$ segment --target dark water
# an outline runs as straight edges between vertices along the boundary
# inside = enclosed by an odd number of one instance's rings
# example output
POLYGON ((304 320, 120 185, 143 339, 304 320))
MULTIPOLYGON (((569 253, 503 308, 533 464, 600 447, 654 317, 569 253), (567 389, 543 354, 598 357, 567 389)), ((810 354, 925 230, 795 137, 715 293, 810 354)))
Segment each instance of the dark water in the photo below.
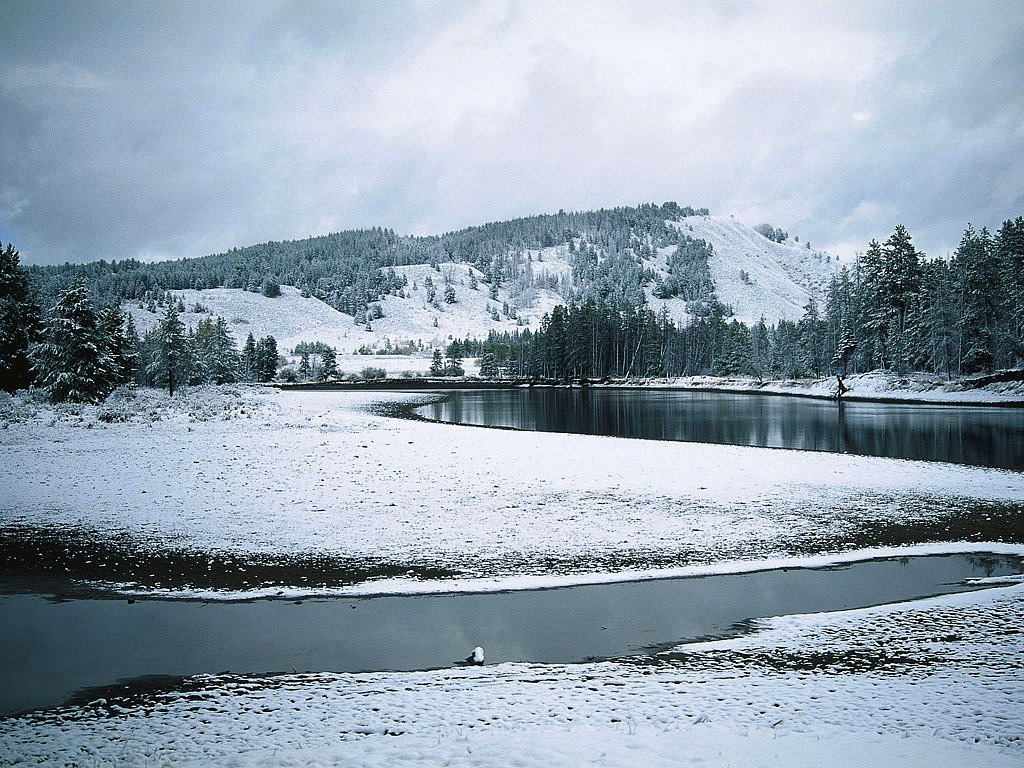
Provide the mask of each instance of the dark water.
POLYGON ((845 403, 781 396, 646 390, 524 388, 510 390, 458 391, 447 394, 444 401, 417 409, 420 414, 438 421, 533 430, 785 448, 949 462, 1024 470, 1024 409, 1010 408, 867 403, 845 403))
POLYGON ((58 705, 80 689, 148 675, 186 675, 223 672, 250 673, 325 671, 414 670, 449 666, 481 644, 489 661, 571 662, 636 654, 690 640, 731 633, 736 623, 750 618, 868 606, 969 589, 961 580, 973 576, 1004 575, 1021 571, 1021 560, 1003 556, 951 555, 868 561, 831 569, 800 569, 500 593, 307 600, 298 605, 281 599, 238 603, 209 603, 175 600, 148 600, 130 604, 123 600, 80 600, 56 603, 40 596, 18 595, 0 596, 0 714, 58 705))

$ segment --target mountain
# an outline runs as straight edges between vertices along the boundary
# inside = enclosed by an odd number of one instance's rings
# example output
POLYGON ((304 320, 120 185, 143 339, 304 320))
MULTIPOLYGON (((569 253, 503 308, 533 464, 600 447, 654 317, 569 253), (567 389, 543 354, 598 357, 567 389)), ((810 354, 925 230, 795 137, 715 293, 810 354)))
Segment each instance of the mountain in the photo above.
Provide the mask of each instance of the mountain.
POLYGON ((734 317, 747 324, 755 323, 763 316, 768 325, 783 319, 798 321, 809 299, 814 298, 821 308, 829 281, 839 268, 839 258, 798 243, 777 243, 728 216, 691 216, 673 223, 691 237, 703 239, 713 246, 713 254, 708 261, 718 300, 732 308, 734 317))
POLYGON ((711 216, 707 211, 669 203, 577 213, 560 213, 487 224, 435 237, 404 237, 382 229, 346 232, 298 241, 266 243, 212 256, 153 264, 105 262, 36 269, 32 273, 45 292, 73 279, 87 279, 100 302, 121 301, 143 331, 155 322, 167 291, 184 304, 186 325, 209 315, 223 316, 238 337, 274 335, 283 350, 301 341, 324 341, 342 352, 408 345, 426 347, 443 345, 453 338, 486 337, 489 332, 538 327, 541 318, 558 304, 591 299, 624 308, 645 304, 680 321, 706 314, 714 301, 724 306, 725 313, 748 323, 798 319, 810 297, 822 303, 825 288, 839 261, 804 245, 774 242, 729 216, 711 216), (284 285, 281 297, 269 298, 259 291, 265 283, 284 285))

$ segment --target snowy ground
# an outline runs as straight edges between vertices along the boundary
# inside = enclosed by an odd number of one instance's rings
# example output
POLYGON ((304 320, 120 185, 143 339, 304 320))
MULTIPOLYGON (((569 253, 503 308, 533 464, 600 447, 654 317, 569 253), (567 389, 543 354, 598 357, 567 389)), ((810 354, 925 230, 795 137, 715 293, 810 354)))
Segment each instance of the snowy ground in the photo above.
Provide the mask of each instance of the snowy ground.
MULTIPOLYGON (((485 429, 393 419, 366 411, 367 406, 430 397, 395 393, 287 392, 250 388, 191 390, 172 403, 151 391, 116 398, 102 407, 59 407, 0 398, 0 462, 6 469, 0 505, 0 531, 43 530, 82 535, 93 552, 110 542, 201 553, 213 564, 230 552, 242 573, 230 594, 265 586, 245 569, 278 556, 371 559, 445 569, 448 587, 593 580, 599 574, 746 561, 843 553, 937 542, 988 539, 1020 543, 1024 474, 963 466, 804 452, 485 429)), ((437 672, 194 679, 175 693, 0 721, 0 763, 34 765, 665 765, 1019 765, 1024 755, 1024 586, 1018 585, 892 607, 763 621, 758 632, 735 640, 680 648, 657 659, 560 666, 515 664, 437 672)), ((386 575, 351 587, 363 591, 407 591, 418 587, 404 578, 386 575)), ((193 581, 155 583, 133 572, 138 587, 160 591, 210 589, 199 574, 193 581)))
MULTIPOLYGON (((187 552, 232 553, 250 561, 282 556, 360 559, 408 568, 422 577, 431 569, 461 580, 571 576, 825 553, 963 539, 1012 540, 1019 527, 1024 474, 973 467, 821 453, 547 433, 503 431, 386 418, 364 410, 370 406, 432 397, 397 393, 283 392, 242 388, 241 399, 202 389, 170 406, 154 391, 99 408, 13 409, 0 433, 0 462, 7 468, 0 512, 0 532, 21 529, 53 531, 86 542, 109 541, 187 552)), ((281 581, 230 567, 236 576, 220 585, 233 590, 281 585, 281 581)), ((181 578, 132 576, 148 588, 181 588, 181 578)), ((316 581, 299 586, 340 586, 316 581)))
MULTIPOLYGON (((732 308, 736 319, 752 326, 764 317, 766 323, 773 324, 780 319, 799 320, 809 299, 813 298, 822 306, 828 282, 841 266, 837 257, 806 247, 805 243, 792 241, 782 244, 768 240, 753 229, 738 222, 731 216, 689 216, 673 223, 685 235, 711 243, 714 253, 709 262, 709 267, 719 301, 732 308)), ((685 319, 680 300, 669 300, 668 305, 674 318, 685 319)), ((651 297, 651 306, 658 307, 662 302, 651 297)))
MULTIPOLYGON (((981 387, 973 387, 964 381, 946 381, 938 377, 920 373, 902 375, 885 371, 873 371, 868 373, 851 375, 843 379, 848 390, 843 397, 850 400, 905 401, 942 404, 1024 404, 1024 381, 994 383, 981 387)), ((713 390, 794 395, 831 399, 836 399, 837 381, 835 377, 816 379, 773 381, 762 382, 751 378, 703 376, 691 376, 666 379, 651 379, 623 383, 629 385, 640 385, 653 388, 671 388, 693 390, 713 390)))
POLYGON ((0 761, 14 765, 161 765, 380 766, 402 765, 511 766, 592 765, 613 766, 821 766, 1016 766, 1024 755, 1024 587, 1018 586, 865 610, 764 620, 754 634, 734 640, 684 646, 658 657, 568 666, 509 664, 473 669, 412 673, 290 675, 267 680, 226 676, 195 679, 189 687, 139 700, 108 701, 0 722, 0 761))

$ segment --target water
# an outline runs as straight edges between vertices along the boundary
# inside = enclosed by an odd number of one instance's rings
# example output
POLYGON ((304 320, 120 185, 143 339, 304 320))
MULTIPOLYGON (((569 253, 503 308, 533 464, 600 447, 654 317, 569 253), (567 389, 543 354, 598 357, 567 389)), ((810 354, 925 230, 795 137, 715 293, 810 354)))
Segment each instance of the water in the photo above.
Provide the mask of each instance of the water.
POLYGON ((0 596, 0 714, 60 705, 81 688, 112 685, 117 680, 153 675, 183 676, 204 673, 258 673, 331 671, 408 670, 448 667, 481 644, 489 661, 572 662, 636 654, 702 638, 736 632, 735 625, 749 618, 869 606, 970 589, 963 578, 1019 573, 1022 561, 1006 556, 950 555, 868 561, 830 569, 798 569, 501 593, 308 600, 298 604, 282 600, 225 603, 172 600, 77 600, 57 603, 35 594, 0 596))
POLYGON ((447 393, 443 401, 416 409, 419 414, 438 421, 533 430, 618 436, 622 437, 774 447, 949 462, 1024 470, 1024 409, 990 407, 936 406, 852 402, 844 403, 781 396, 646 390, 523 388, 506 390, 464 390, 447 393))

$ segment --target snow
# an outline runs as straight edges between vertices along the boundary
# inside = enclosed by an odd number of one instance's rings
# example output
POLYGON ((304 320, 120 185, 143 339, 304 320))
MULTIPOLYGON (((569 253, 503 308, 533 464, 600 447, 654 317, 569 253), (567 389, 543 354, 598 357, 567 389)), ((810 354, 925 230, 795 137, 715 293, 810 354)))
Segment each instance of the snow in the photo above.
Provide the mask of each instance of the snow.
MULTIPOLYGON (((281 297, 271 298, 241 289, 222 288, 172 291, 187 307, 181 321, 192 327, 208 316, 223 316, 240 344, 250 332, 257 338, 274 335, 283 354, 302 341, 322 341, 345 356, 365 345, 376 351, 390 345, 414 344, 428 348, 424 353, 409 357, 408 365, 388 368, 389 373, 425 370, 429 365, 429 347, 444 347, 454 338, 486 338, 490 331, 515 331, 523 326, 500 313, 504 302, 514 307, 522 324, 535 328, 555 306, 566 303, 566 297, 551 288, 532 288, 519 283, 501 285, 497 300, 490 299, 490 286, 482 281, 484 273, 466 264, 442 263, 436 267, 421 264, 393 268, 408 281, 404 298, 390 295, 377 302, 386 316, 370 322, 370 332, 350 316, 315 298, 303 298, 296 287, 281 285, 281 297), (424 281, 429 277, 436 287, 436 305, 428 304, 424 281), (455 288, 456 302, 450 305, 443 300, 447 282, 455 288), (198 313, 191 311, 198 302, 207 311, 198 313), (499 310, 499 321, 492 320, 490 309, 499 310), (471 274, 478 282, 471 288, 471 274)), ((737 318, 752 324, 763 316, 769 324, 781 318, 798 320, 810 295, 823 302, 825 285, 838 264, 821 253, 798 246, 776 244, 728 216, 690 217, 672 223, 688 235, 708 240, 715 249, 709 264, 720 300, 732 306, 737 318), (750 286, 739 279, 740 269, 752 275, 750 286)), ((534 280, 559 280, 560 291, 571 284, 572 270, 566 245, 523 251, 534 280)), ((123 303, 141 333, 159 322, 162 309, 150 312, 136 302, 123 303)), ((655 299, 648 287, 648 301, 656 309, 665 303, 675 320, 688 321, 685 301, 655 299)), ((663 249, 646 266, 664 275, 665 258, 674 248, 663 249)), ((341 370, 359 371, 357 367, 348 368, 339 360, 341 370)))
POLYGON ((101 420, 99 408, 78 407, 66 419, 43 407, 0 429, 0 463, 7 467, 0 525, 30 525, 128 537, 147 545, 247 553, 324 553, 444 566, 469 579, 632 572, 687 565, 852 551, 879 542, 895 546, 923 543, 904 531, 978 512, 979 505, 1017 509, 1024 497, 1024 474, 976 467, 797 451, 489 429, 385 418, 366 410, 376 403, 425 402, 430 394, 346 392, 283 392, 244 388, 242 405, 222 409, 209 394, 193 395, 199 404, 213 403, 208 418, 197 418, 185 408, 160 411, 161 393, 140 393, 142 417, 101 420))
MULTIPOLYGON (((735 318, 749 325, 756 323, 763 317, 769 325, 781 319, 799 320, 809 299, 813 297, 818 303, 821 311, 828 282, 840 266, 838 260, 822 252, 794 243, 775 243, 729 216, 692 216, 670 223, 688 236, 710 242, 714 250, 708 264, 719 300, 733 308, 735 318), (741 270, 749 275, 750 283, 744 282, 740 276, 741 270)), ((683 302, 675 300, 668 303, 671 315, 682 320, 683 302)), ((649 297, 652 306, 659 307, 662 300, 649 297)))
MULTIPOLYGON (((180 316, 186 326, 196 326, 200 320, 212 316, 223 316, 240 344, 250 332, 256 337, 274 336, 282 353, 290 352, 299 342, 321 341, 344 354, 354 354, 363 345, 382 352, 388 343, 394 346, 412 343, 426 347, 427 351, 409 357, 408 364, 394 370, 425 370, 429 365, 429 347, 445 348, 452 339, 486 338, 491 330, 513 331, 520 327, 516 321, 501 314, 504 301, 514 306, 523 323, 536 328, 545 313, 566 300, 548 289, 538 289, 525 296, 513 296, 503 287, 496 301, 490 299, 489 285, 479 282, 476 288, 470 287, 470 271, 480 280, 482 273, 466 265, 443 263, 436 269, 428 265, 396 267, 395 272, 407 278, 406 297, 388 296, 378 303, 385 316, 370 322, 371 331, 355 323, 352 316, 334 309, 317 298, 303 298, 297 288, 281 285, 281 296, 272 298, 240 289, 223 288, 173 291, 172 296, 181 298, 187 311, 180 316), (429 304, 424 280, 429 276, 434 283, 437 294, 437 306, 429 304), (446 278, 455 287, 456 302, 450 305, 443 300, 446 278), (490 309, 499 310, 499 321, 492 320, 490 309), (200 313, 191 312, 197 303, 208 311, 200 313)), ((125 302, 122 308, 132 315, 141 333, 158 323, 162 310, 150 312, 135 302, 125 302)), ((339 368, 347 370, 340 358, 339 368)))
POLYGON ((146 765, 388 766, 392 765, 539 766, 595 764, 616 766, 829 765, 873 766, 914 765, 1012 766, 1021 764, 1024 717, 1024 587, 1016 586, 854 611, 761 620, 753 633, 731 640, 688 645, 661 655, 656 664, 639 659, 574 665, 507 664, 412 673, 294 674, 264 679, 228 675, 194 678, 192 686, 138 702, 113 700, 0 722, 0 763, 34 765, 101 764, 146 765))
MULTIPOLYGON (((964 381, 946 381, 938 377, 923 373, 899 374, 886 371, 872 371, 861 374, 854 374, 844 378, 844 385, 849 389, 843 396, 848 400, 898 401, 955 405, 960 404, 988 405, 1024 404, 1024 381, 1000 382, 974 388, 964 381)), ((706 376, 690 376, 665 379, 650 379, 624 382, 624 385, 689 390, 707 390, 792 395, 825 399, 836 399, 837 381, 835 377, 802 380, 762 381, 746 378, 706 376)))
MULTIPOLYGON (((952 519, 958 512, 979 515, 993 503, 1021 511, 1024 474, 973 467, 805 452, 486 429, 386 418, 368 410, 378 403, 424 402, 429 393, 284 392, 252 387, 203 387, 170 401, 156 391, 122 392, 105 406, 51 406, 32 398, 0 398, 0 462, 5 468, 0 524, 60 527, 202 550, 279 553, 321 552, 421 560, 453 566, 463 577, 431 582, 363 582, 364 592, 494 588, 842 563, 867 557, 946 552, 1022 552, 1024 544, 908 541, 869 549, 857 544, 861 533, 952 519)), ((1024 583, 891 606, 760 620, 741 638, 680 646, 657 657, 572 665, 504 664, 410 673, 294 674, 263 678, 226 675, 192 678, 183 688, 138 700, 106 700, 0 721, 0 765, 473 766, 888 765, 1017 766, 1024 758, 1024 583)))

